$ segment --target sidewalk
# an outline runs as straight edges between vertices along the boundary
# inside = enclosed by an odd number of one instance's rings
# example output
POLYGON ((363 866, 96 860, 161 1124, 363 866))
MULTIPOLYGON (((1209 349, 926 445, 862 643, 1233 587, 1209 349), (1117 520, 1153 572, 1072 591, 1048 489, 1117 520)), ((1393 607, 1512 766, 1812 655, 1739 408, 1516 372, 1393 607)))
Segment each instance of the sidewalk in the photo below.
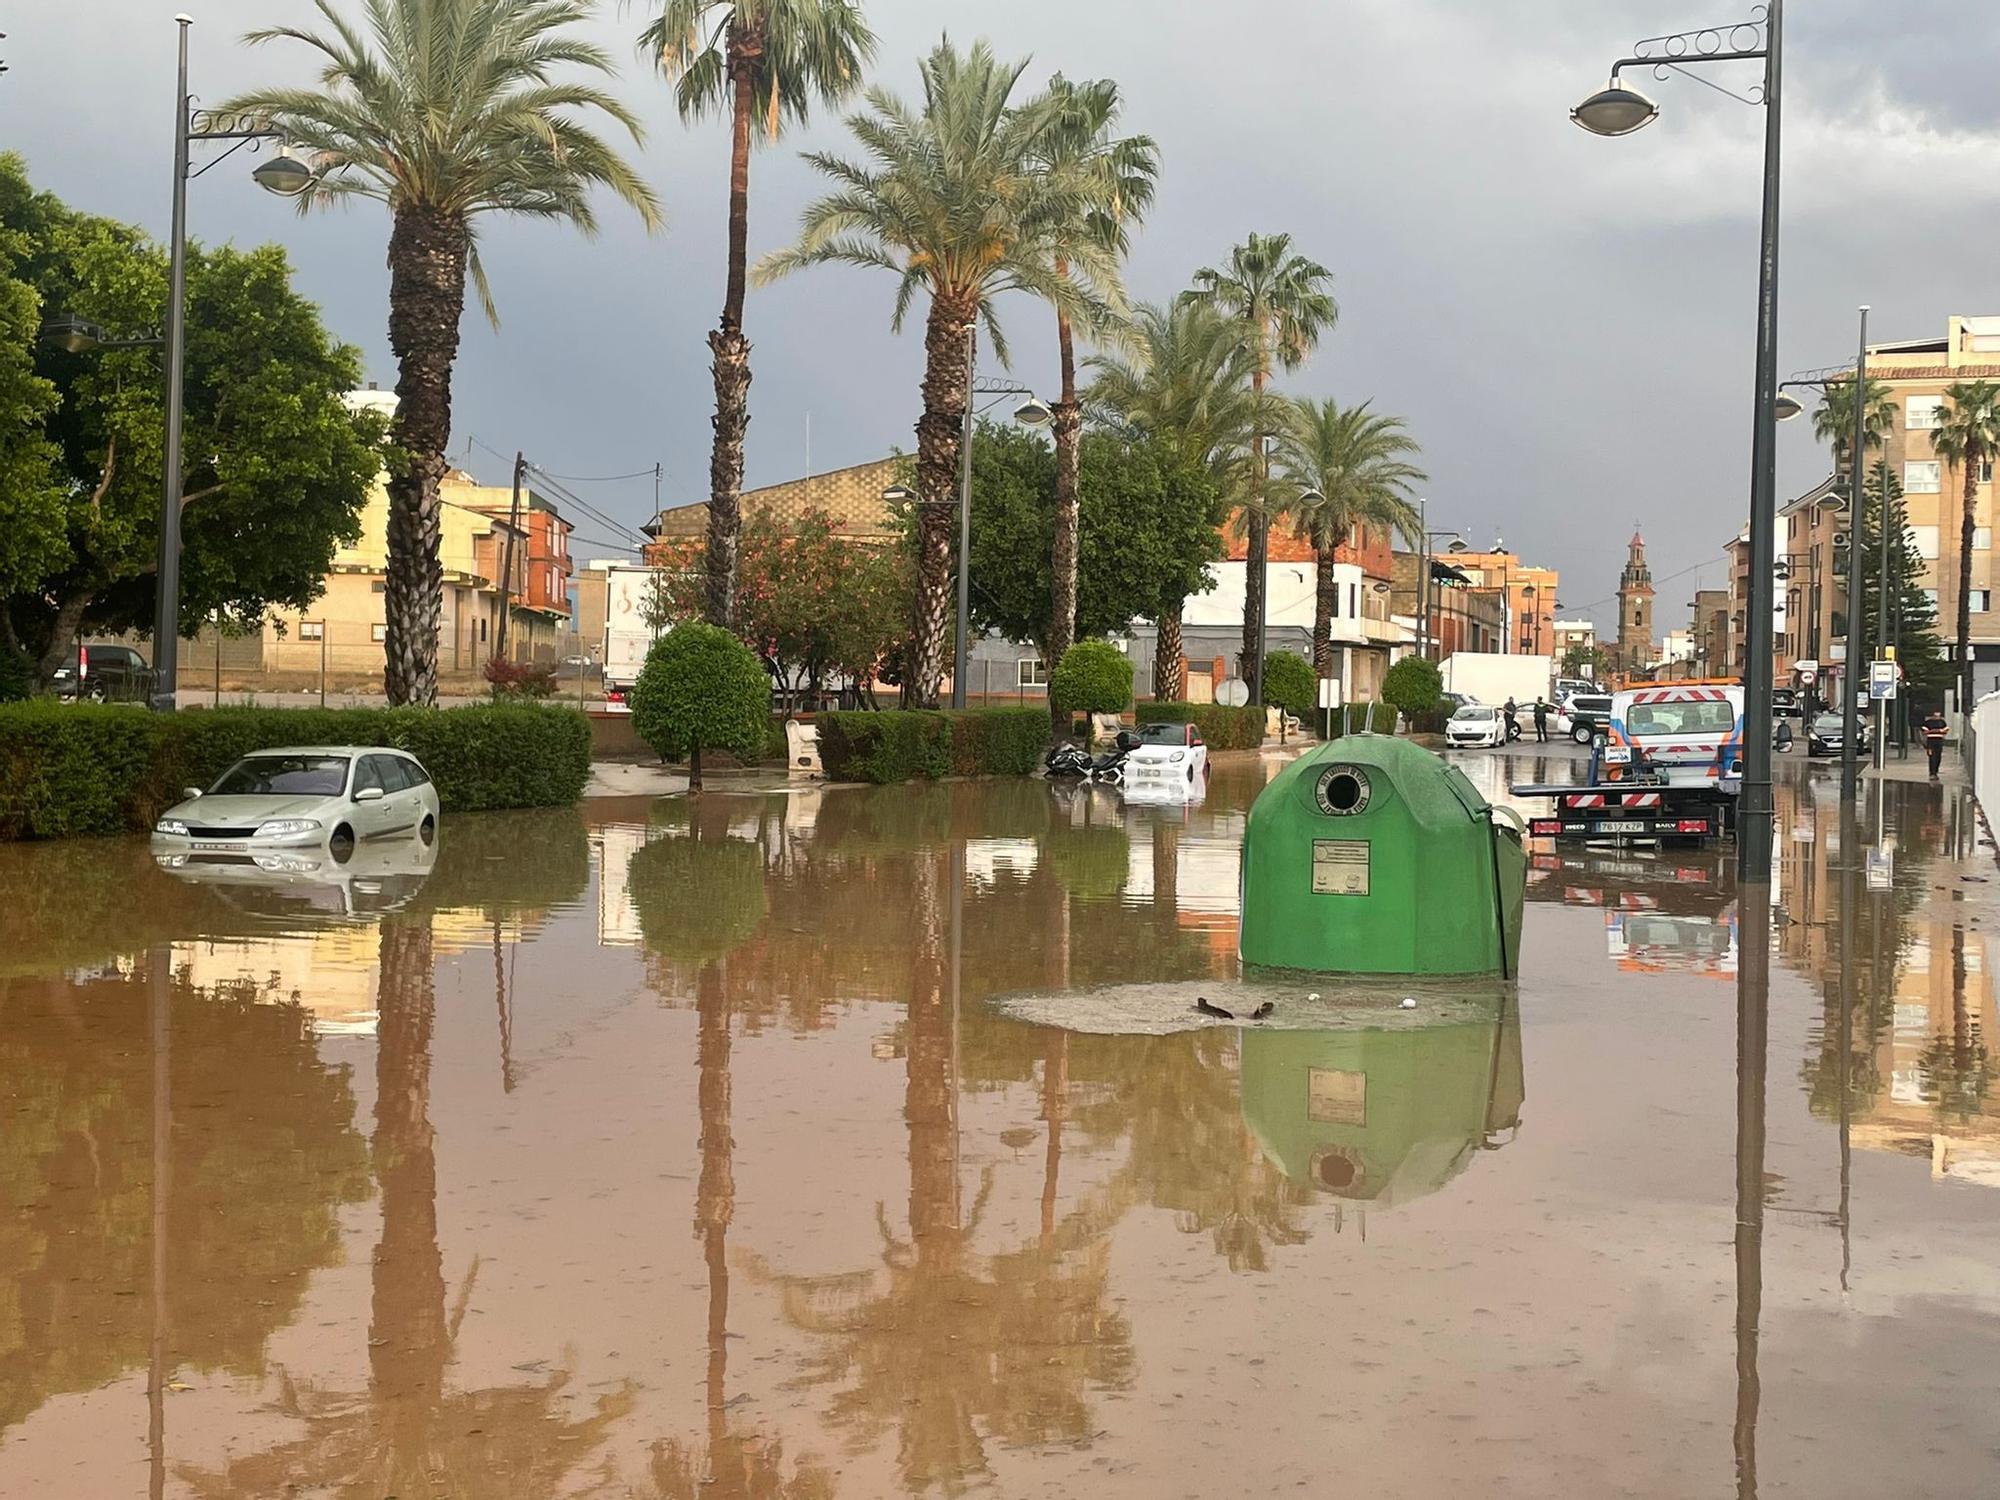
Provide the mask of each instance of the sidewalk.
MULTIPOLYGON (((1884 769, 1878 774, 1871 764, 1864 764, 1860 769, 1863 778, 1872 778, 1879 775, 1890 781, 1923 782, 1928 781, 1928 761, 1925 752, 1913 743, 1906 759, 1899 759, 1895 747, 1891 746, 1886 753, 1884 769)), ((1969 786, 1968 772, 1955 744, 1946 748, 1940 769, 1940 784, 1956 786, 1969 786)))

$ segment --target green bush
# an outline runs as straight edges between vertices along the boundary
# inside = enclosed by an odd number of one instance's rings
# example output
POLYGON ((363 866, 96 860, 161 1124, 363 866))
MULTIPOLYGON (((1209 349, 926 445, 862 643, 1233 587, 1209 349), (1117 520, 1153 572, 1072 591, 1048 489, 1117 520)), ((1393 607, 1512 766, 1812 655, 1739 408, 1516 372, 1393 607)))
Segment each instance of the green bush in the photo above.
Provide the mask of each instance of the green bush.
POLYGON ((1177 702, 1142 702, 1137 705, 1135 715, 1137 723, 1190 722, 1196 726, 1210 750, 1249 749, 1262 745, 1266 720, 1265 710, 1255 705, 1235 708, 1218 705, 1177 702))
POLYGON ((888 783, 956 775, 1028 775, 1037 768, 1048 736, 1049 719, 1041 709, 1014 707, 951 712, 890 710, 827 713, 818 716, 819 748, 827 776, 832 780, 888 783))
POLYGON ((1298 653, 1278 651, 1270 654, 1264 667, 1264 694, 1267 704, 1278 707, 1308 724, 1314 722, 1318 699, 1317 677, 1310 662, 1298 653))
POLYGON ((766 749, 771 711, 770 679, 756 657, 733 633, 698 621, 687 621, 654 642, 629 697, 635 732, 662 757, 689 755, 691 787, 701 787, 701 750, 724 749, 745 764, 754 762, 766 749))
POLYGON ((35 673, 33 665, 28 659, 10 650, 0 647, 0 702, 12 702, 26 699, 33 695, 35 687, 35 673))
POLYGON ((65 704, 36 700, 0 707, 0 840, 146 832, 161 810, 180 799, 187 785, 207 786, 235 758, 250 751, 288 745, 392 746, 414 753, 430 772, 446 812, 567 805, 579 798, 590 769, 589 721, 571 709, 525 705, 483 705, 445 710, 416 708, 286 709, 234 707, 162 715, 131 705, 65 704))
POLYGON ((1122 714, 1133 701, 1133 667, 1129 657, 1104 640, 1082 640, 1069 647, 1051 675, 1049 686, 1050 702, 1057 711, 1073 713, 1122 714))
POLYGON ((1386 701, 1364 704, 1353 704, 1331 711, 1331 738, 1338 738, 1348 733, 1374 732, 1380 734, 1394 734, 1397 728, 1398 710, 1386 701))
POLYGON ((1422 656, 1406 656, 1392 665, 1384 680, 1381 696, 1383 700, 1413 720, 1434 710, 1442 693, 1441 673, 1437 664, 1422 656))

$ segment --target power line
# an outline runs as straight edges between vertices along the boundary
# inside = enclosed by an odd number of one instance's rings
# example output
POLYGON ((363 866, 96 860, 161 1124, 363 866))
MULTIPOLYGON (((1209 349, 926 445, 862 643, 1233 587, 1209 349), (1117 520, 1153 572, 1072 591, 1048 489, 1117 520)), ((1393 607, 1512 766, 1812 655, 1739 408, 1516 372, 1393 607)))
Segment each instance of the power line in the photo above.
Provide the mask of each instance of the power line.
MULTIPOLYGON (((546 482, 547 487, 568 501, 580 512, 617 533, 622 533, 640 546, 644 545, 643 534, 628 524, 609 515, 566 488, 561 481, 564 477, 547 470, 532 461, 525 461, 524 467, 546 482)), ((663 473, 663 466, 656 464, 653 468, 621 476, 607 476, 577 482, 611 482, 615 480, 651 477, 656 481, 656 492, 663 473)), ((511 464, 514 458, 473 434, 468 436, 468 447, 475 446, 511 464)))

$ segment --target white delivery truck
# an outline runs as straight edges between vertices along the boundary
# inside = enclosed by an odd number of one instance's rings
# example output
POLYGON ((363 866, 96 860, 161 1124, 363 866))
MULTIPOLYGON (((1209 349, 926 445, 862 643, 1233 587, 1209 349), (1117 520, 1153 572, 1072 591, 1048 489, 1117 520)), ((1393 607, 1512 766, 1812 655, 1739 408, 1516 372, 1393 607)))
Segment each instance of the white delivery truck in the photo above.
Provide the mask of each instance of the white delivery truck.
POLYGON ((648 603, 657 588, 657 570, 642 564, 613 563, 607 566, 605 650, 603 673, 607 692, 624 693, 635 684, 651 644, 661 630, 648 621, 648 603))
POLYGON ((1537 698, 1549 698, 1553 676, 1553 659, 1546 655, 1456 652, 1441 662, 1443 691, 1490 706, 1501 707, 1511 696, 1525 719, 1537 698))

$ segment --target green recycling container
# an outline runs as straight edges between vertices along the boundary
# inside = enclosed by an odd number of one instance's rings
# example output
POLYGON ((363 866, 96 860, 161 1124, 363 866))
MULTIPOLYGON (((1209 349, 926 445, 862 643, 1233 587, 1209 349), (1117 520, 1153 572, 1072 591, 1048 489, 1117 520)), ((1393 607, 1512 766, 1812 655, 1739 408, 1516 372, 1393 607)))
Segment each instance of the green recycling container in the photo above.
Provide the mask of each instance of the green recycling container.
POLYGON ((1524 1097, 1519 1012, 1505 1002, 1493 1022, 1449 1024, 1418 1029, 1323 1032, 1246 1029, 1241 1042, 1241 1107, 1246 1122, 1265 1156, 1294 1182, 1347 1199, 1387 1207, 1432 1194, 1463 1169, 1479 1149, 1500 1144, 1519 1123, 1524 1097))
POLYGON ((1458 768, 1407 740, 1383 734, 1343 736, 1293 761, 1265 787, 1250 812, 1241 852, 1240 955, 1246 966, 1357 974, 1515 974, 1526 876, 1520 826, 1507 811, 1494 809, 1458 768))

